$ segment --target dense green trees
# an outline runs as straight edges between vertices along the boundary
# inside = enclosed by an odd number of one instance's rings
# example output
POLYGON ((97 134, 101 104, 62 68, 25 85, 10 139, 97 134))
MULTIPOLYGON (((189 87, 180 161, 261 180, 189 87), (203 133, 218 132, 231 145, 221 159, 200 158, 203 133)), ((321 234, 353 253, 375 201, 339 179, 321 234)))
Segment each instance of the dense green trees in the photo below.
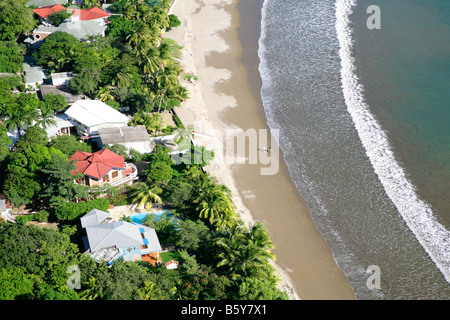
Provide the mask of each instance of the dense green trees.
POLYGON ((80 142, 78 138, 74 136, 70 135, 61 135, 56 137, 55 137, 50 141, 49 146, 53 147, 63 152, 68 158, 72 156, 76 151, 91 152, 93 151, 90 145, 85 143, 80 142))
POLYGON ((39 49, 34 54, 37 64, 44 66, 54 72, 72 71, 73 65, 73 61, 79 49, 79 42, 76 37, 65 32, 57 31, 49 35, 39 49))
POLYGON ((0 40, 15 40, 22 34, 24 34, 28 31, 33 29, 37 25, 37 21, 34 17, 34 13, 32 9, 25 6, 26 0, 0 0, 0 40))
POLYGON ((15 73, 23 71, 23 57, 19 50, 19 47, 17 43, 13 41, 0 41, 0 73, 15 73))
POLYGON ((80 256, 77 246, 71 243, 68 235, 48 229, 41 229, 31 226, 17 224, 5 223, 0 225, 0 294, 6 299, 22 298, 33 299, 78 299, 76 292, 67 288, 66 282, 69 275, 65 272, 69 266, 78 264, 80 256))

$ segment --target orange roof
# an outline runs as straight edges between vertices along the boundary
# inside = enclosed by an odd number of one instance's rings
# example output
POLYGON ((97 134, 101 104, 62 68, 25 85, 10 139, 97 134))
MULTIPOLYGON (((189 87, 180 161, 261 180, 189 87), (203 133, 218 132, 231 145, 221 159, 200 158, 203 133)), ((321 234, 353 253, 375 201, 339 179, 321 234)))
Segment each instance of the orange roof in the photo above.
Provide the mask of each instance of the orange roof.
POLYGON ((94 153, 90 153, 78 151, 68 159, 72 161, 77 160, 76 165, 77 169, 73 174, 77 172, 90 176, 94 178, 99 179, 103 178, 111 169, 116 168, 121 169, 125 168, 124 157, 117 154, 107 149, 103 149, 94 153))
POLYGON ((41 17, 45 19, 49 17, 52 14, 59 11, 66 10, 66 8, 60 4, 55 4, 57 5, 52 5, 33 9, 34 12, 41 17))
POLYGON ((71 9, 71 10, 74 15, 78 15, 80 20, 92 20, 107 17, 111 15, 107 13, 101 9, 97 7, 91 7, 93 8, 83 9, 71 9))

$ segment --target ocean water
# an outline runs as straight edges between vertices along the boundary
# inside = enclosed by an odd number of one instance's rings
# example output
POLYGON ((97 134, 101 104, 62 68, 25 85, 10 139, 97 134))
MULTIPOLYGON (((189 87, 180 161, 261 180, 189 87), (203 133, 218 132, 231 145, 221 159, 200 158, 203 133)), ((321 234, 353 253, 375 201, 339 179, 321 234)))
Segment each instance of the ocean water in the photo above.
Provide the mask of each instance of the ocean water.
POLYGON ((259 42, 260 72, 262 80, 261 94, 270 128, 279 130, 280 141, 290 173, 302 196, 307 200, 315 223, 327 241, 338 264, 347 276, 359 299, 450 299, 450 204, 448 199, 450 175, 449 133, 450 69, 450 2, 446 0, 302 0, 265 0, 262 11, 261 37, 259 42), (370 15, 366 11, 371 4, 381 8, 381 30, 370 30, 365 23, 370 15), (370 287, 373 265, 379 268, 380 288, 370 287))

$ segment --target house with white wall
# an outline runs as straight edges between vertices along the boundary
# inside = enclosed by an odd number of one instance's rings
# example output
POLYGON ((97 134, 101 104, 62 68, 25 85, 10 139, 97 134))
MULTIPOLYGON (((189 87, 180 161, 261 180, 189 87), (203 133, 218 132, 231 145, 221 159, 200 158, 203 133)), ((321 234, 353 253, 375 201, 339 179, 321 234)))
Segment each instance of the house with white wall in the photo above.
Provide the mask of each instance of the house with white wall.
POLYGON ((127 125, 129 118, 123 114, 109 106, 105 103, 99 100, 79 100, 69 107, 65 112, 69 120, 70 120, 77 124, 78 135, 82 137, 98 138, 99 134, 99 128, 104 127, 122 127, 127 125))

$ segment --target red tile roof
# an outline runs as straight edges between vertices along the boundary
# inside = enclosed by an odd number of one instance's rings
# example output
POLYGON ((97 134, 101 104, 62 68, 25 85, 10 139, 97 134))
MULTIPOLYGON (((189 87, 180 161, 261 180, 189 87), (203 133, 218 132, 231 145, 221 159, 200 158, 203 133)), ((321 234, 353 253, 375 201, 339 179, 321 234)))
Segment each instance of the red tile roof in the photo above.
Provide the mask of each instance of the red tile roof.
POLYGON ((66 8, 60 4, 55 4, 57 5, 52 5, 33 9, 34 12, 41 17, 45 19, 49 17, 52 14, 59 11, 66 10, 66 8))
POLYGON ((73 174, 77 173, 81 173, 90 176, 94 178, 99 179, 103 178, 110 170, 114 168, 118 168, 122 169, 126 167, 125 166, 124 157, 117 154, 107 149, 103 149, 94 153, 90 153, 78 151, 68 159, 72 161, 77 161, 76 164, 77 169, 73 174))
POLYGON ((80 20, 92 20, 107 17, 111 15, 107 13, 101 9, 97 7, 91 7, 93 8, 83 9, 71 9, 71 10, 74 15, 78 15, 80 20))

